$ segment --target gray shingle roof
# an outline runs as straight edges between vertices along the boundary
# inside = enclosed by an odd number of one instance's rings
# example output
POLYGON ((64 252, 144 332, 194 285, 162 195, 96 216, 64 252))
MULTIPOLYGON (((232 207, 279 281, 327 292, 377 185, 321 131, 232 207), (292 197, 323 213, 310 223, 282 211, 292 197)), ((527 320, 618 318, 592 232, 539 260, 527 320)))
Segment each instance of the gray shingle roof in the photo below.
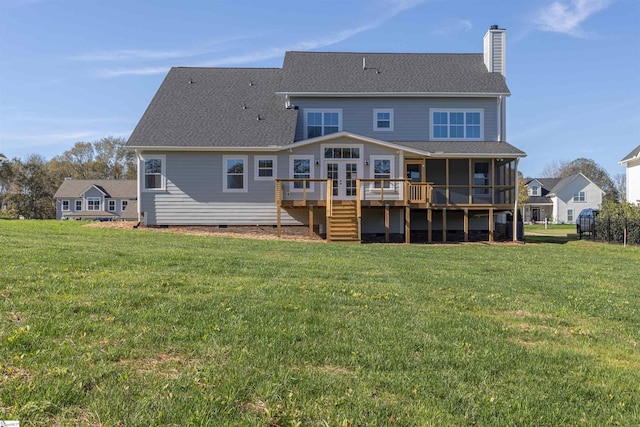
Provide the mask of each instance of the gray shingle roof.
POLYGON ((434 155, 440 154, 455 155, 453 154, 470 155, 497 155, 514 156, 523 157, 527 155, 524 152, 505 142, 484 141, 480 142, 448 141, 411 141, 407 142, 394 142, 394 144, 400 145, 419 150, 431 153, 434 155))
POLYGON ((489 73, 483 61, 483 54, 359 53, 322 52, 287 52, 285 55, 280 92, 295 93, 331 93, 335 92, 366 93, 466 93, 509 94, 509 90, 502 75, 498 73, 489 73), (363 58, 365 59, 367 69, 363 69, 363 58))
POLYGON ((633 158, 640 157, 640 145, 639 145, 634 149, 626 156, 619 162, 622 163, 623 163, 633 159, 633 158))
POLYGON ((85 180, 65 179, 54 195, 54 198, 79 198, 84 191, 91 186, 94 185, 104 191, 110 198, 124 198, 133 199, 137 198, 137 180, 85 180))
POLYGON ((181 68, 171 69, 127 142, 127 146, 138 147, 170 146, 177 147, 265 147, 293 142, 297 117, 297 110, 286 109, 284 99, 276 95, 280 79, 281 69, 196 68, 181 68))

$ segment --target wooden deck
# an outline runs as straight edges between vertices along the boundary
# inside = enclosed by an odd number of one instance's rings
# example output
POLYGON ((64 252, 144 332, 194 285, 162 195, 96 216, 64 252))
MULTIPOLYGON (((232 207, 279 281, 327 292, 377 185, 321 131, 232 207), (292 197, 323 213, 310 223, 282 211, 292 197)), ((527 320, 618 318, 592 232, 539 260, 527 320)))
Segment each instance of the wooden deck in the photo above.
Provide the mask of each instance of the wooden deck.
POLYGON ((405 242, 410 244, 411 226, 411 211, 424 210, 428 226, 427 237, 428 242, 433 242, 433 212, 439 212, 442 218, 443 242, 447 242, 447 212, 457 211, 462 212, 464 227, 464 241, 469 241, 469 216, 475 211, 487 211, 489 240, 494 241, 494 228, 493 217, 496 212, 504 211, 515 212, 515 186, 438 186, 425 182, 417 183, 402 179, 356 179, 356 193, 352 200, 336 200, 333 193, 334 189, 331 179, 276 179, 275 186, 278 235, 281 227, 281 209, 307 209, 310 234, 310 239, 313 235, 314 213, 315 208, 323 208, 326 224, 328 241, 361 241, 361 231, 362 209, 384 208, 385 234, 385 241, 389 242, 389 227, 390 209, 404 208, 404 228, 405 242))

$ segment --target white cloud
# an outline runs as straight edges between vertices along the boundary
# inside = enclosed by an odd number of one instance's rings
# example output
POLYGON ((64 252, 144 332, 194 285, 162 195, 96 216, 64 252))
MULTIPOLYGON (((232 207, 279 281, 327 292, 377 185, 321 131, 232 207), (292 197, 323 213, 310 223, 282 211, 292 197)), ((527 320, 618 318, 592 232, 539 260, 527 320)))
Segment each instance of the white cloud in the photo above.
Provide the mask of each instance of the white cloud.
POLYGON ((437 28, 430 33, 434 35, 447 36, 462 32, 466 32, 470 31, 473 27, 472 23, 468 20, 461 19, 444 25, 439 28, 437 28))
POLYGON ((575 37, 580 37, 585 38, 594 36, 590 33, 585 31, 581 28, 581 24, 592 15, 608 7, 614 0, 564 0, 560 1, 555 1, 545 8, 539 10, 534 20, 540 30, 565 34, 575 37))
MULTIPOLYGON (((393 18, 400 13, 426 2, 428 0, 382 0, 383 9, 380 14, 383 17, 366 24, 338 31, 329 36, 324 36, 283 46, 265 48, 244 54, 221 57, 205 61, 193 62, 188 66, 211 67, 227 66, 234 65, 239 66, 275 58, 282 57, 286 51, 305 51, 322 48, 341 42, 364 32, 377 28, 393 18)), ((187 51, 166 51, 122 50, 108 53, 102 57, 114 60, 134 58, 139 59, 166 59, 195 56, 187 51)), ((143 66, 135 68, 103 69, 97 74, 101 77, 116 77, 128 75, 149 75, 165 73, 171 68, 167 66, 143 66)), ((101 58, 100 52, 96 52, 93 56, 87 56, 87 58, 96 59, 101 58)), ((204 54, 210 52, 202 52, 197 55, 204 54)))

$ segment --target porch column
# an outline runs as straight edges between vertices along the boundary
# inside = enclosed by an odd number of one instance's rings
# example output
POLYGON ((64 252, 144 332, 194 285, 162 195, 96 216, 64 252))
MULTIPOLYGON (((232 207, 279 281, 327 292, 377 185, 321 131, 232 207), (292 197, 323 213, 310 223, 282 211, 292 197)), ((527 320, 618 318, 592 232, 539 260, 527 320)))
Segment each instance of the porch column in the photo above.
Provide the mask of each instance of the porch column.
POLYGON ((466 207, 464 210, 464 241, 467 242, 469 241, 469 211, 466 207))
POLYGON ((447 239, 447 233, 446 208, 443 208, 442 213, 442 229, 443 235, 442 239, 443 243, 446 243, 447 239))
POLYGON ((313 241, 313 229, 314 217, 313 206, 311 203, 308 207, 309 235, 309 239, 313 241))
POLYGON ((489 212, 489 242, 494 242, 494 219, 493 217, 494 213, 494 209, 490 207, 489 212))
POLYGON ((432 209, 428 207, 427 212, 427 241, 428 243, 432 243, 432 209))
POLYGON ((279 203, 277 206, 277 237, 280 238, 281 236, 281 207, 279 203))
POLYGON ((410 243, 410 209, 407 205, 405 208, 405 241, 406 243, 410 243))
POLYGON ((389 237, 390 223, 390 209, 388 204, 385 204, 384 212, 384 216, 385 236, 385 243, 389 243, 390 239, 389 237))

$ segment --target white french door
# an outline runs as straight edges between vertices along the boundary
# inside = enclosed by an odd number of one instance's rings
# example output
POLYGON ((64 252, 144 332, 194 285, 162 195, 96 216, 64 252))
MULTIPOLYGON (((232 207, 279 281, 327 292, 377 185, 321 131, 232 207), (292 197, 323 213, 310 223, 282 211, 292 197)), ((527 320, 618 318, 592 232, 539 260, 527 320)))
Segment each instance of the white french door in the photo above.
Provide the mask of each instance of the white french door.
POLYGON ((340 160, 325 161, 325 168, 326 178, 332 179, 332 192, 334 200, 353 200, 356 196, 356 182, 358 175, 358 169, 359 165, 357 162, 340 160))

